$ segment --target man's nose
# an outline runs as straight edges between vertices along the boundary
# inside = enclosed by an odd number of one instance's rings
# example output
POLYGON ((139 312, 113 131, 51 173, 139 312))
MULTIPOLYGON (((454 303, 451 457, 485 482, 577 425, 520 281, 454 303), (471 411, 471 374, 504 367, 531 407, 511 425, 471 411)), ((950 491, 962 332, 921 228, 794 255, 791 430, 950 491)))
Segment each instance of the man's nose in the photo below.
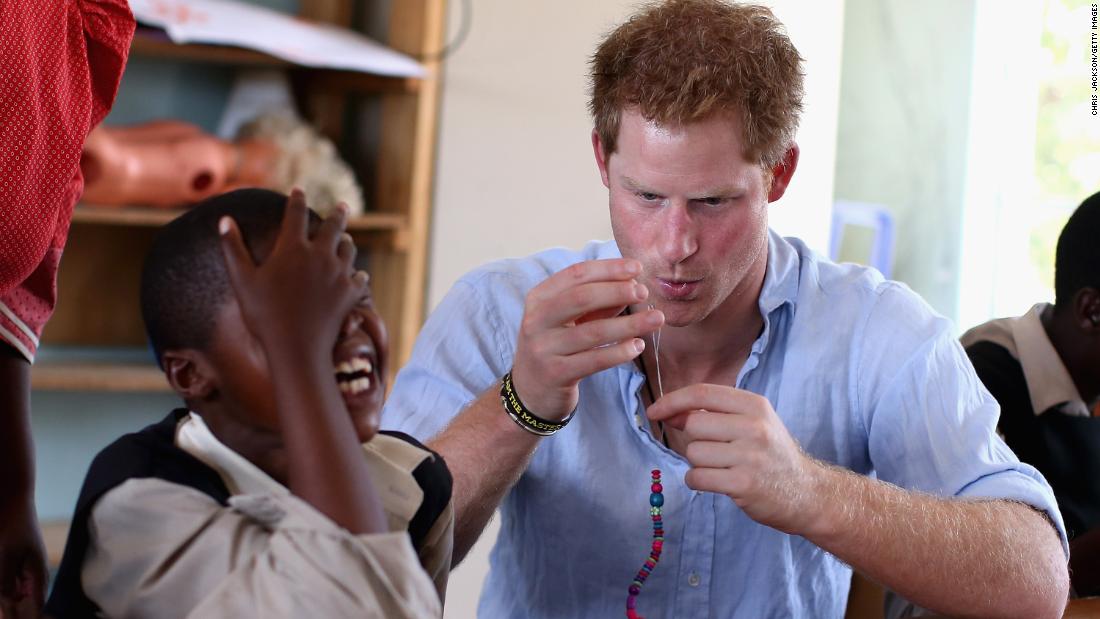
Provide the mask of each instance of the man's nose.
POLYGON ((663 259, 670 265, 678 264, 689 258, 698 250, 698 240, 696 223, 686 204, 682 203, 671 203, 666 210, 666 219, 664 223, 664 229, 661 233, 659 250, 663 259))

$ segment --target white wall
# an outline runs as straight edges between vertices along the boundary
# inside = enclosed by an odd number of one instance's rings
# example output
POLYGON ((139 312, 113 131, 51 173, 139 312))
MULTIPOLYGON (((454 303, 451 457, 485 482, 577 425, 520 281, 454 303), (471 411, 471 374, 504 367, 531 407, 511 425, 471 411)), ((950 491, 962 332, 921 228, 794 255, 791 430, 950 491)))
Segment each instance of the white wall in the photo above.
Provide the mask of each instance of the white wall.
MULTIPOLYGON (((906 283, 943 314, 954 319, 957 306, 971 92, 976 0, 929 0, 919 3, 906 0, 848 0, 841 91, 841 107, 837 147, 836 198, 883 204, 895 217, 896 236, 893 278, 906 283)), ((1003 98, 1007 93, 991 92, 990 97, 1003 98)))
POLYGON ((816 250, 826 254, 828 248, 829 226, 832 209, 840 92, 840 76, 843 42, 845 0, 765 0, 761 3, 772 7, 776 14, 787 26, 792 40, 805 59, 806 85, 805 109, 797 138, 801 151, 800 162, 794 178, 784 197, 771 206, 770 225, 781 234, 800 237, 816 250))
MULTIPOLYGON (((447 61, 442 103, 428 300, 433 308, 458 276, 484 262, 501 257, 524 255, 553 245, 578 246, 590 239, 611 237, 605 193, 592 158, 589 137, 591 125, 586 109, 587 91, 586 62, 600 38, 630 12, 635 3, 624 0, 568 0, 560 2, 518 2, 514 0, 473 0, 473 28, 466 43, 447 61)), ((803 154, 788 195, 773 206, 772 225, 782 233, 803 237, 821 251, 826 247, 833 190, 844 0, 766 0, 788 27, 793 40, 807 61, 806 110, 798 139, 803 154)), ((487 550, 496 531, 493 527, 452 577, 445 615, 450 618, 474 617, 479 586, 487 568, 487 550)), ((456 30, 461 0, 451 0, 451 34, 456 30)))

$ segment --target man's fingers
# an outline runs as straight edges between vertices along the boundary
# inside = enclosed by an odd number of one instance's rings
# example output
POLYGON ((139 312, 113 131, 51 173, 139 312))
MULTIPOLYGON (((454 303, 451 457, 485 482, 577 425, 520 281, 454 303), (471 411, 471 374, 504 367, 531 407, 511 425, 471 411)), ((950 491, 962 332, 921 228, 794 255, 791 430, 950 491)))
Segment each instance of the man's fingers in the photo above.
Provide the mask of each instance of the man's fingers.
POLYGON ((631 360, 638 356, 645 349, 645 341, 639 338, 633 338, 613 345, 602 347, 563 357, 556 357, 555 363, 560 369, 555 375, 556 382, 573 383, 597 372, 611 368, 631 360))
MULTIPOLYGON (((677 430, 683 431, 691 412, 683 412, 660 420, 666 425, 677 430)), ((649 414, 647 408, 647 416, 649 414)))
POLYGON ((699 383, 668 393, 647 409, 647 416, 653 421, 664 421, 686 412, 701 409, 730 414, 758 414, 767 407, 767 402, 762 396, 740 389, 718 385, 699 383))
POLYGON ((565 290, 582 284, 601 281, 623 281, 632 279, 640 275, 642 271, 640 262, 630 259, 604 259, 584 261, 573 265, 551 276, 536 287, 539 296, 545 298, 553 297, 565 290))
POLYGON ((550 341, 546 348, 550 352, 563 355, 568 355, 642 336, 651 334, 663 324, 664 316, 660 311, 651 310, 642 313, 599 320, 572 327, 556 329, 546 334, 550 341))
POLYGON ((745 474, 741 471, 724 468, 691 468, 685 475, 685 484, 693 490, 717 493, 733 497, 739 496, 743 489, 739 483, 739 478, 745 474))
POLYGON ((304 242, 308 237, 309 210, 306 204, 305 195, 301 189, 293 188, 289 194, 279 235, 276 242, 276 246, 296 242, 304 242))
POLYGON ((671 418, 666 422, 669 426, 682 431, 686 434, 689 441, 731 441, 739 437, 739 427, 745 424, 739 424, 736 416, 725 413, 718 413, 702 409, 698 409, 684 412, 671 418))
POLYGON ((346 228, 348 212, 346 204, 338 203, 323 221, 314 238, 314 242, 331 251, 335 251, 342 238, 346 228))
POLYGON ((560 292, 556 296, 534 300, 528 307, 529 317, 546 329, 572 323, 577 319, 594 311, 609 308, 624 308, 628 305, 642 302, 647 298, 648 292, 645 287, 632 280, 623 281, 602 281, 583 283, 560 292))
POLYGON ((255 269, 255 265, 244 242, 236 222, 230 216, 223 216, 218 223, 222 250, 230 280, 235 287, 239 281, 248 276, 255 269))
POLYGON ((730 443, 721 441, 697 440, 689 443, 685 451, 685 456, 692 467, 715 468, 728 468, 738 463, 738 451, 732 448, 730 443))
POLYGON ((764 424, 758 417, 699 409, 681 413, 664 421, 668 426, 682 431, 689 442, 708 441, 729 443, 742 440, 757 441, 767 438, 764 424))

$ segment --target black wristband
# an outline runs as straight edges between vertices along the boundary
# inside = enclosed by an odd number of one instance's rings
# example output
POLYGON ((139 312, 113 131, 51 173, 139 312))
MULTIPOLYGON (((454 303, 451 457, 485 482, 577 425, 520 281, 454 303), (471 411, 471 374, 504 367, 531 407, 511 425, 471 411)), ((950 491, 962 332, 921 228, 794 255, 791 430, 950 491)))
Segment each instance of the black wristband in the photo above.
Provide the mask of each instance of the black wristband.
POLYGON ((512 381, 511 370, 502 377, 500 392, 503 408, 516 424, 528 432, 541 436, 549 436, 564 428, 574 416, 576 410, 563 420, 559 421, 551 421, 543 419, 535 415, 523 405, 515 391, 512 381))

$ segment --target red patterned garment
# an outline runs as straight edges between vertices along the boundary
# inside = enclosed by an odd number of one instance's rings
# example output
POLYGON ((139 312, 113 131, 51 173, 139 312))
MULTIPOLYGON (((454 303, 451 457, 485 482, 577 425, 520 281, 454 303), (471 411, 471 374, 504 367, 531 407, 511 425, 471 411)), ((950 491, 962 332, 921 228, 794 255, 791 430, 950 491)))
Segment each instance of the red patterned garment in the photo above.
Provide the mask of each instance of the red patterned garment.
POLYGON ((84 187, 78 163, 84 140, 93 127, 105 117, 115 98, 136 24, 126 0, 3 0, 0 4, 0 218, 0 342, 8 343, 33 362, 41 332, 56 302, 56 276, 73 209, 84 187))

